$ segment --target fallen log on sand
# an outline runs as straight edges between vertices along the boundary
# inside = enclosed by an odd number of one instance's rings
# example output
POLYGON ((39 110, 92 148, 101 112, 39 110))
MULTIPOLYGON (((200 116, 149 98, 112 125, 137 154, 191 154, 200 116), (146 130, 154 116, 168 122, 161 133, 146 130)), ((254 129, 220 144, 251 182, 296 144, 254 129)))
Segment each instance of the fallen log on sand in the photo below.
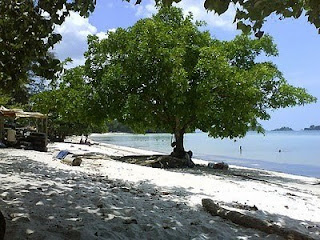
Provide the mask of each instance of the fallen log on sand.
POLYGON ((314 238, 301 233, 297 231, 282 227, 275 224, 270 223, 266 221, 234 211, 228 210, 220 206, 210 199, 202 199, 202 204, 205 210, 214 216, 220 216, 220 217, 231 221, 236 224, 246 227, 256 229, 265 232, 269 234, 276 234, 285 238, 289 240, 314 240, 314 238))
POLYGON ((143 156, 137 155, 128 155, 130 156, 115 157, 111 157, 112 159, 129 163, 134 164, 156 168, 166 168, 164 169, 173 168, 183 168, 190 167, 190 162, 192 162, 191 159, 182 158, 178 158, 167 155, 141 155, 143 156))

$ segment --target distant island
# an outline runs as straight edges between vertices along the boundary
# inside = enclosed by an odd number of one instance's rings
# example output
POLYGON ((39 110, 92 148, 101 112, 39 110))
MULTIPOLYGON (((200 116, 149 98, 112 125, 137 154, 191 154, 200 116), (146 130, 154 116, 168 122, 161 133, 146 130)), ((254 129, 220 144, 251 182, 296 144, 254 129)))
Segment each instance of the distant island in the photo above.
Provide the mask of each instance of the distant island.
POLYGON ((312 125, 308 128, 304 128, 305 131, 314 130, 320 130, 320 125, 318 126, 312 125))
POLYGON ((293 131, 293 129, 289 127, 280 127, 282 128, 278 128, 271 131, 293 131))

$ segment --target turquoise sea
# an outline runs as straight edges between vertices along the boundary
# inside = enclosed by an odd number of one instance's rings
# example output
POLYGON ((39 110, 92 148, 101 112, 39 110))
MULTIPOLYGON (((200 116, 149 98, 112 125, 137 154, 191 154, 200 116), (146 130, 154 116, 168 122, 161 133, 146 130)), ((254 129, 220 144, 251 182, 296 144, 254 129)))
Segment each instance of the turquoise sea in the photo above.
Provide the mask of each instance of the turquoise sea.
MULTIPOLYGON (((291 131, 289 132, 266 132, 264 136, 255 132, 249 132, 244 138, 232 140, 226 139, 214 139, 210 137, 204 132, 185 134, 185 150, 192 150, 195 158, 210 161, 223 161, 230 164, 282 172, 293 174, 320 178, 320 131, 291 131), (240 152, 240 145, 242 150, 240 152)), ((95 141, 112 144, 126 146, 148 150, 152 150, 168 154, 172 151, 170 144, 172 140, 172 134, 110 134, 106 135, 100 134, 95 134, 90 137, 95 141)))

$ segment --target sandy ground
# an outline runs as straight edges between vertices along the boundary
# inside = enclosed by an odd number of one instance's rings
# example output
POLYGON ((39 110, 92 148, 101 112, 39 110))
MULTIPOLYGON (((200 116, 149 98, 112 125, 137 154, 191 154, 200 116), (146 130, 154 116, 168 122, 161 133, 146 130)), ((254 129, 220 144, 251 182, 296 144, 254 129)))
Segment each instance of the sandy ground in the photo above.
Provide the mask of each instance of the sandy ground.
POLYGON ((283 239, 278 236, 239 226, 219 217, 213 217, 201 207, 201 198, 209 198, 226 208, 272 222, 308 235, 315 239, 320 239, 320 180, 318 179, 232 166, 229 171, 220 171, 204 168, 167 170, 150 168, 112 160, 109 156, 139 155, 156 153, 147 151, 105 144, 91 146, 68 143, 49 144, 49 151, 45 153, 13 149, 0 149, 0 208, 6 218, 7 230, 5 240, 22 239, 283 239), (53 158, 58 150, 68 150, 75 154, 84 154, 92 156, 83 159, 82 165, 78 167, 68 166, 53 158), (251 210, 254 205, 259 210, 251 210))

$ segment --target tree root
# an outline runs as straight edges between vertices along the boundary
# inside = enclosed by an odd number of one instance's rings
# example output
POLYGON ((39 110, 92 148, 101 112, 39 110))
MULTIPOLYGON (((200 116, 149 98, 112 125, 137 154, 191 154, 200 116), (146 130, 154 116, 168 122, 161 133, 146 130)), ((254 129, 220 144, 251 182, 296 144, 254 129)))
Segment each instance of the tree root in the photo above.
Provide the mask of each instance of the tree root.
POLYGON ((210 199, 202 199, 202 204, 205 210, 214 216, 219 216, 224 219, 231 221, 236 224, 249 228, 251 228, 259 230, 269 234, 276 234, 285 238, 289 240, 314 240, 314 238, 301 233, 297 231, 282 227, 257 218, 239 213, 239 212, 228 210, 222 207, 215 203, 210 199))

